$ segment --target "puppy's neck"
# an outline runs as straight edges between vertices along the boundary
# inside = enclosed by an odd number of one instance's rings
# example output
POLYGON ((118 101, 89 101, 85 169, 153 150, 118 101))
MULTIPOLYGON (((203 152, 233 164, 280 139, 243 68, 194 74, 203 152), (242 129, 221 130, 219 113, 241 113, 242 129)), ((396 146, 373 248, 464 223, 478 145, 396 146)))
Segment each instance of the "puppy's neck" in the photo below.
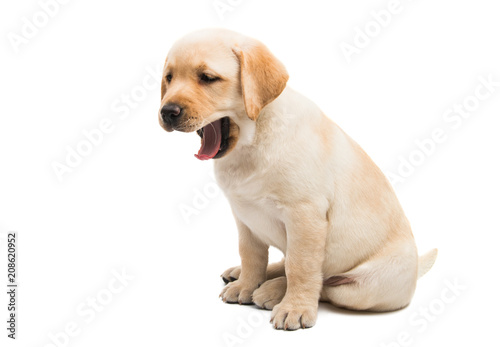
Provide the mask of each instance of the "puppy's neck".
POLYGON ((238 141, 234 150, 234 151, 238 151, 240 149, 244 147, 251 146, 254 142, 255 135, 256 131, 256 122, 247 117, 246 112, 244 111, 237 114, 232 120, 237 124, 239 128, 239 132, 238 141))

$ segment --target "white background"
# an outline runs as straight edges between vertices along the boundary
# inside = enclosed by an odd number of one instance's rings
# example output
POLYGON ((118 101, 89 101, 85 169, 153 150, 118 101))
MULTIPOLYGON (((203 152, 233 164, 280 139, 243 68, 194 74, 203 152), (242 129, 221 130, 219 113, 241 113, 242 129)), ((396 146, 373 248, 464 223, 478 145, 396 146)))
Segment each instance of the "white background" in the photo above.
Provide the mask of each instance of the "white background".
MULTIPOLYGON (((37 0, 1 2, 0 15, 1 28, 0 177, 0 232, 19 231, 19 312, 18 341, 8 339, 2 322, 0 346, 51 346, 50 333, 59 337, 59 346, 142 346, 183 345, 225 346, 309 345, 328 346, 395 346, 498 345, 498 263, 499 203, 498 166, 500 93, 499 86, 458 126, 443 119, 444 112, 473 95, 481 76, 500 82, 499 9, 491 0, 457 1, 401 0, 399 12, 348 62, 340 47, 343 42, 353 45, 355 34, 373 20, 371 12, 387 9, 390 1, 232 1, 232 9, 219 17, 212 0, 200 1, 67 1, 33 36, 15 48, 8 38, 22 33, 23 17, 32 22, 42 9, 37 0), (210 163, 194 159, 200 144, 196 134, 166 133, 157 125, 160 85, 148 76, 162 65, 171 43, 192 30, 213 26, 226 27, 260 39, 285 63, 291 76, 289 84, 312 99, 368 152, 386 174, 397 174, 400 161, 419 149, 414 141, 430 138, 435 128, 443 129, 447 140, 437 145, 404 180, 394 186, 412 226, 420 253, 439 247, 439 256, 433 269, 420 280, 410 307, 390 314, 356 314, 321 303, 316 327, 294 332, 275 331, 268 322, 269 312, 254 307, 223 304, 218 297, 223 285, 219 275, 227 268, 238 264, 237 235, 228 204, 221 193, 215 196, 210 163), (60 181, 52 168, 53 162, 65 163, 68 147, 74 149, 85 139, 83 132, 97 128, 102 119, 110 119, 113 130, 60 181), (118 293, 109 296, 108 286, 114 271, 125 271, 134 278, 118 293), (91 296, 105 302, 91 319, 76 312, 91 296), (120 98, 133 93, 142 100, 124 110, 120 98), (184 218, 180 209, 192 205, 197 202, 197 214, 184 218), (68 339, 61 334, 72 321, 77 332, 68 339), (459 286, 455 293, 445 288, 455 281, 459 286), (140 95, 145 78, 150 90, 140 95), (197 191, 211 195, 204 201, 197 191)), ((1 246, 1 293, 6 280, 5 241, 1 246)), ((1 322, 7 321, 7 297, 3 293, 0 308, 1 322)))

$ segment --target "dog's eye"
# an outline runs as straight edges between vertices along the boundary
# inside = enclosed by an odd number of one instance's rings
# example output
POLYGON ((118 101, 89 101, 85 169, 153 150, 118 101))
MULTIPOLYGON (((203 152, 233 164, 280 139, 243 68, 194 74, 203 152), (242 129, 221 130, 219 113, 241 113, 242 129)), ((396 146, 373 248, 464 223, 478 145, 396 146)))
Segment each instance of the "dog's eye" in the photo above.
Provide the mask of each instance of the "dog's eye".
POLYGON ((212 83, 219 80, 221 79, 218 77, 208 75, 204 73, 201 73, 199 77, 201 82, 208 83, 212 83))
POLYGON ((166 77, 167 82, 171 82, 172 78, 172 74, 167 74, 166 77))

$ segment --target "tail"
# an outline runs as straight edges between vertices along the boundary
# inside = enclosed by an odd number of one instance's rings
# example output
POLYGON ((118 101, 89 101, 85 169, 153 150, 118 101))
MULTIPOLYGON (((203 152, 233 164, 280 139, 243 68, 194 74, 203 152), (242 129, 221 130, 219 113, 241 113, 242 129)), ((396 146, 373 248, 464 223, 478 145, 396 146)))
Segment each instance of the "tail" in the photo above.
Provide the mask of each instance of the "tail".
POLYGON ((430 270, 434 264, 437 257, 438 251, 437 249, 432 249, 432 250, 419 257, 418 264, 418 278, 420 278, 430 270))

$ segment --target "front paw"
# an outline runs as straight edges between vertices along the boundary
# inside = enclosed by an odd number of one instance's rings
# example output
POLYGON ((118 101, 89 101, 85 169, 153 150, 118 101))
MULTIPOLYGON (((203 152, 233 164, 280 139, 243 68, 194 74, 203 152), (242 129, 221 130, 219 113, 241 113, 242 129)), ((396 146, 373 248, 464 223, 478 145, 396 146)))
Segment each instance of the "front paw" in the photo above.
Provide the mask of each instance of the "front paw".
POLYGON ((230 283, 226 285, 219 296, 223 299, 221 300, 228 303, 252 304, 252 292, 258 287, 257 283, 256 285, 247 284, 238 280, 230 283))
POLYGON ((318 304, 303 304, 298 302, 294 302, 285 298, 282 302, 274 307, 271 316, 271 322, 276 329, 291 330, 296 330, 300 328, 309 328, 315 325, 317 316, 318 304))

